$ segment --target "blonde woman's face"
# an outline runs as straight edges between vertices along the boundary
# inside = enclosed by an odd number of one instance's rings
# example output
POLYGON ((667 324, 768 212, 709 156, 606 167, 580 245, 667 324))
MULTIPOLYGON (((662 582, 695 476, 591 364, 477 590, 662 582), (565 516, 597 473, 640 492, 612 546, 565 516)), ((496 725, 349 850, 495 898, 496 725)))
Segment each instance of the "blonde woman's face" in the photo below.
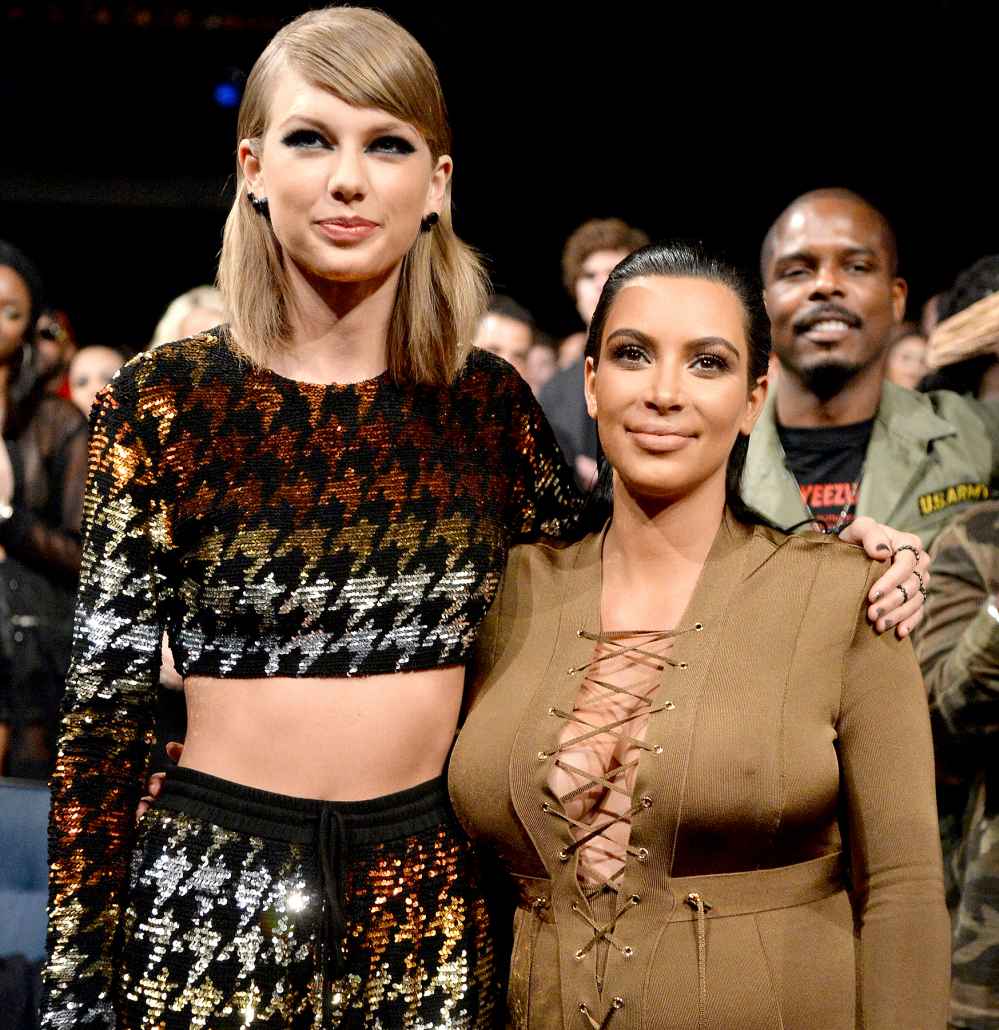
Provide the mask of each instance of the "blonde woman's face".
POLYGON ((238 150, 249 192, 268 201, 270 222, 286 258, 309 279, 339 282, 362 282, 381 279, 393 274, 416 239, 424 215, 440 212, 452 166, 449 156, 434 160, 424 139, 414 127, 379 109, 354 107, 289 70, 280 75, 273 95, 269 126, 259 146, 244 140, 238 150))

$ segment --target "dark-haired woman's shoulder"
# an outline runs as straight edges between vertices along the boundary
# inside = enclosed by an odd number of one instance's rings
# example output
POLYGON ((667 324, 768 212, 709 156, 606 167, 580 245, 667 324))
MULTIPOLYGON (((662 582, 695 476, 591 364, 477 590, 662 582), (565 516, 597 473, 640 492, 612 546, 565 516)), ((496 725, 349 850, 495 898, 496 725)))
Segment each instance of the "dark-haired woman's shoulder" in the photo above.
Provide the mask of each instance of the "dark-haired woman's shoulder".
POLYGON ((753 527, 753 545, 758 553, 752 566, 754 575, 767 569, 767 575, 780 577, 791 588, 819 591, 828 599, 830 610, 839 609, 855 617, 859 609, 865 606, 866 591, 885 570, 885 563, 871 560, 862 547, 841 541, 835 534, 825 534, 815 531, 786 532, 769 526, 758 525, 753 527))

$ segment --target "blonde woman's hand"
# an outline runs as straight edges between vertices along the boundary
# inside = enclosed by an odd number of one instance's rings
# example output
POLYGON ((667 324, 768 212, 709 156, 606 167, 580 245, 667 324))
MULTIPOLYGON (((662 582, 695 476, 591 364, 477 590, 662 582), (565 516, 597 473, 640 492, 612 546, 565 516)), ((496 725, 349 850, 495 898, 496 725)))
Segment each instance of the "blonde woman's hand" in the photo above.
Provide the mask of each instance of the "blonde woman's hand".
POLYGON ((890 566, 874 585, 869 596, 868 618, 879 634, 893 628, 900 640, 910 635, 923 619, 924 592, 930 581, 930 559, 917 535, 899 531, 879 523, 867 516, 859 516, 839 534, 841 540, 862 546, 870 558, 881 560, 891 559, 890 566))

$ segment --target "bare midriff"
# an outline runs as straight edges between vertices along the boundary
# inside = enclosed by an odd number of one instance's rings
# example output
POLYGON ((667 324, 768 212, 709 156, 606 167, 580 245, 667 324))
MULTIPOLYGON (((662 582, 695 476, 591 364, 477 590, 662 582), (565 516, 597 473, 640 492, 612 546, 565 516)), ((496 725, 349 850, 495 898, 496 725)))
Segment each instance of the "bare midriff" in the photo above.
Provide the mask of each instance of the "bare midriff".
POLYGON ((296 678, 224 679, 189 677, 184 680, 188 717, 188 729, 180 765, 244 785, 291 796, 340 801, 360 800, 393 794, 441 775, 455 734, 463 690, 464 668, 448 668, 354 678, 296 678))

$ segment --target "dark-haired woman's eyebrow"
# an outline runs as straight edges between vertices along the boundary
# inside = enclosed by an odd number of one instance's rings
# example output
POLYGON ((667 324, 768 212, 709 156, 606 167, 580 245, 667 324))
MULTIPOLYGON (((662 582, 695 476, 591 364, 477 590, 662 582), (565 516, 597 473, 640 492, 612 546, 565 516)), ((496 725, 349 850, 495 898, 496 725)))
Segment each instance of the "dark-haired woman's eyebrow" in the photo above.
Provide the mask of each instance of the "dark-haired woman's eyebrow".
POLYGON ((741 355, 738 347, 724 337, 709 336, 691 340, 686 343, 685 347, 688 351, 692 351, 704 348, 710 346, 716 346, 728 350, 737 359, 741 359, 741 355))
POLYGON ((651 337, 639 330, 631 328, 624 327, 614 331, 606 339, 606 343, 611 343, 620 337, 641 343, 646 345, 650 345, 654 342, 651 337))

